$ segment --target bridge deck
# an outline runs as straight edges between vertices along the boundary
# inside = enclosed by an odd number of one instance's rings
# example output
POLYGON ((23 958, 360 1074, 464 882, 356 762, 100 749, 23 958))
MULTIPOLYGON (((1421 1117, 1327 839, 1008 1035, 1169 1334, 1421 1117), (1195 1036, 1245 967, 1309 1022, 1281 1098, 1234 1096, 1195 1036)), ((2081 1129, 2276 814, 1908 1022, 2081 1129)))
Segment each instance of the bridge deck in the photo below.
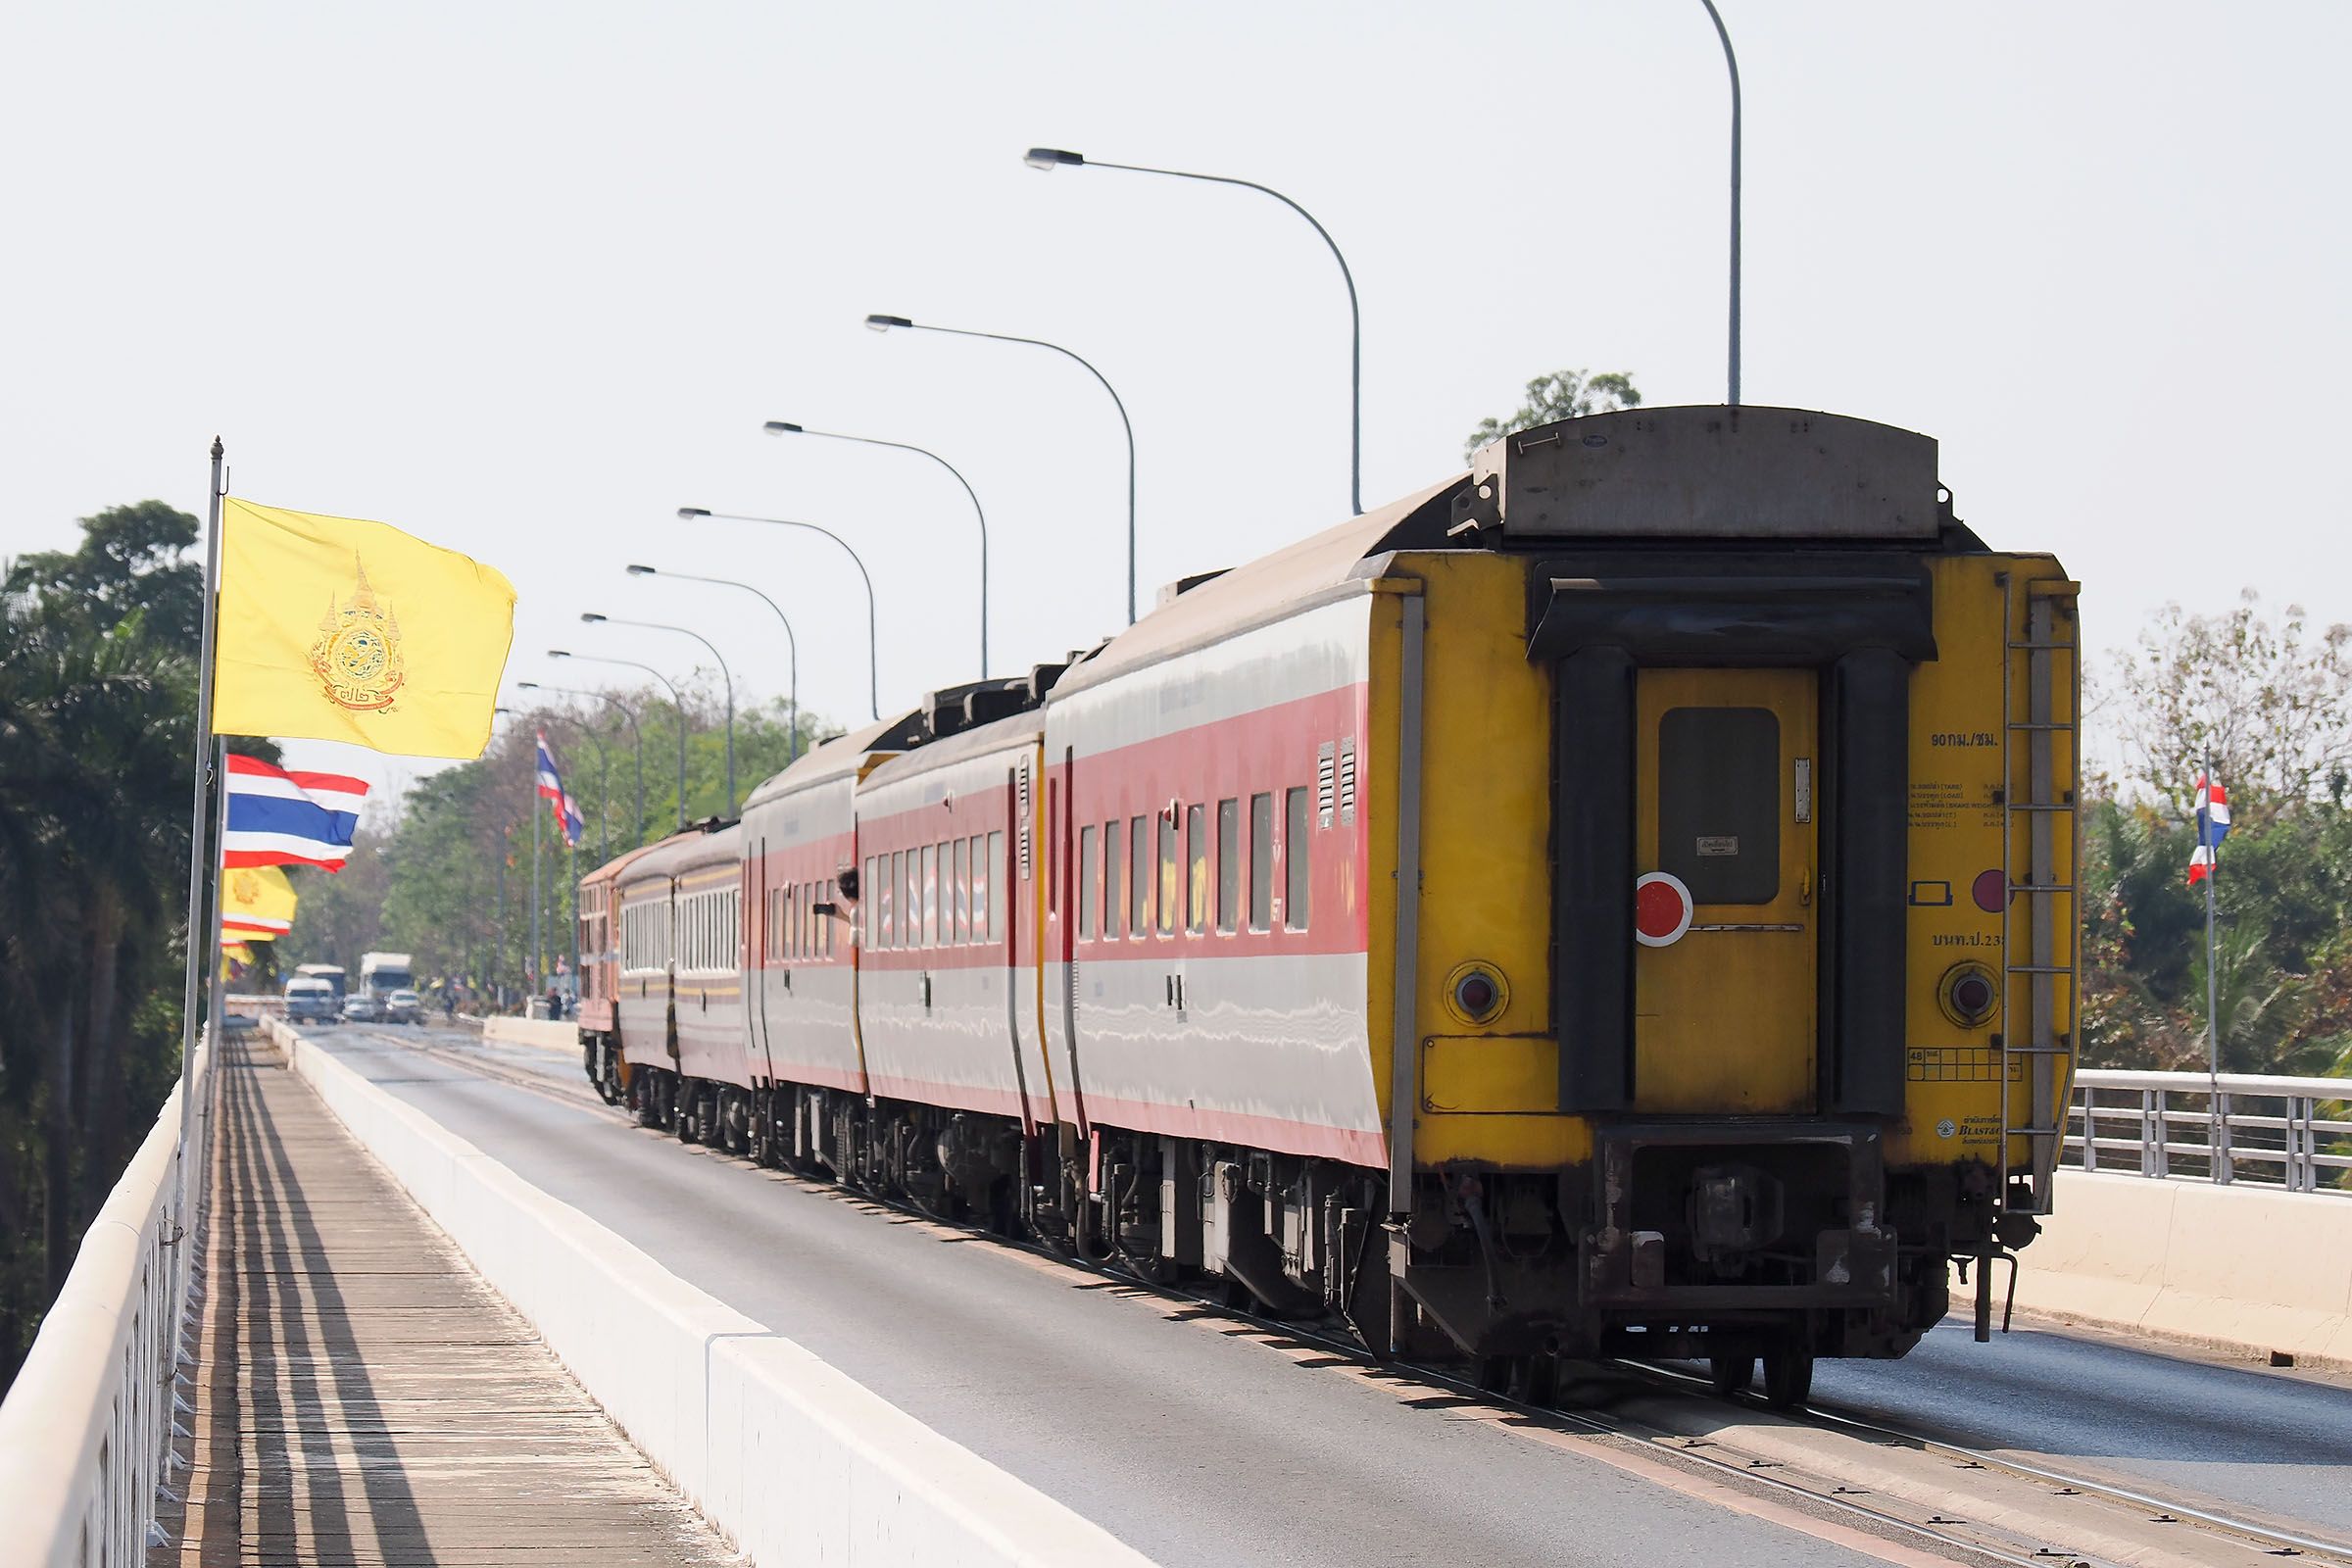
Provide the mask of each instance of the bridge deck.
POLYGON ((176 1545, 151 1553, 151 1563, 220 1565, 696 1564, 732 1562, 720 1541, 612 1425, 520 1318, 475 1276, 462 1254, 374 1164, 305 1085, 284 1072, 266 1045, 231 1043, 224 1053, 193 1415, 181 1418, 194 1437, 184 1520, 167 1520, 176 1545))

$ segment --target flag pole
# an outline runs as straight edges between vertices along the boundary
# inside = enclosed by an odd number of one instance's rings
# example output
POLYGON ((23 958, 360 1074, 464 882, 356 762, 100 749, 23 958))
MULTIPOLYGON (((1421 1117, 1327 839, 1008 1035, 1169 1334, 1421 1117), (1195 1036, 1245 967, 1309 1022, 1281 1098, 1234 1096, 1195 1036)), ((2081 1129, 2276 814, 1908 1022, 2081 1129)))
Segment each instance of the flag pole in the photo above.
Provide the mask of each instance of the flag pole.
POLYGON ((2209 1177, 2216 1182, 2230 1181, 2226 1107, 2220 1088, 2221 1045, 2218 1027, 2218 945, 2216 923, 2216 883, 2218 879, 2218 836, 2213 832, 2214 816, 2212 805, 2214 778, 2210 754, 2203 769, 2205 804, 2197 816, 2197 833, 2206 858, 2204 877, 2209 1075, 2209 1106, 2213 1122, 2209 1134, 2209 1177))
POLYGON ((224 447, 218 435, 212 444, 202 598, 197 702, 192 744, 192 793, 186 932, 186 965, 183 989, 181 1102, 175 1152, 176 1183, 185 1192, 188 1127, 196 1112, 196 1086, 191 1078, 196 1053, 199 982, 217 963, 217 937, 209 949, 204 941, 207 880, 213 858, 207 836, 208 789, 218 765, 218 750, 211 735, 218 583, 220 553, 220 502, 224 469, 224 447))
MULTIPOLYGON (((533 851, 533 879, 532 883, 530 979, 535 996, 545 981, 541 929, 541 868, 542 813, 537 805, 537 751, 535 746, 532 763, 533 773, 533 795, 531 801, 533 851)), ((531 1010, 526 1003, 525 1013, 529 1015, 531 1010)))

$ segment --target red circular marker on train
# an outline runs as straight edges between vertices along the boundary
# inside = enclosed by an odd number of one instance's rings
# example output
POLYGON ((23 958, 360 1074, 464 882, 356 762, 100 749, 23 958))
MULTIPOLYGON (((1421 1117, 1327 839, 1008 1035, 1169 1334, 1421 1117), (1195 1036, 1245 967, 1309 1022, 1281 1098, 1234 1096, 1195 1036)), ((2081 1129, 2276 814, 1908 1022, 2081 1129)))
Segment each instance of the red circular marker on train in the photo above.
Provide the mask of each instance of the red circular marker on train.
POLYGON ((1686 884, 1671 872, 1655 871, 1642 875, 1637 881, 1635 920, 1637 940, 1645 947, 1665 947, 1679 941, 1690 927, 1695 904, 1686 884))
POLYGON ((1972 884, 1972 897, 1978 907, 1987 913, 2001 913, 2005 900, 2007 878, 2000 868, 1992 868, 1980 873, 1972 884))

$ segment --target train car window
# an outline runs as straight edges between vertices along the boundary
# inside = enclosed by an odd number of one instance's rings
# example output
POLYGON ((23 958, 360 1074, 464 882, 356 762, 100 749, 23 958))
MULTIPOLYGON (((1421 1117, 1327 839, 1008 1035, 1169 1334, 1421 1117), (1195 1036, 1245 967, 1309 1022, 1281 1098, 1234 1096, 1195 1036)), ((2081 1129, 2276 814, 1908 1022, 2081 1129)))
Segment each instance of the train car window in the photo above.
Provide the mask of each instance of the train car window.
POLYGON ((1192 805, 1187 809, 1188 894, 1188 930, 1194 934, 1205 933, 1208 924, 1210 895, 1209 882, 1209 846, 1205 805, 1192 805))
POLYGON ((900 858, 901 871, 897 902, 898 913, 898 948, 910 951, 919 945, 921 936, 921 907, 919 894, 920 870, 920 850, 914 849, 904 852, 900 858))
POLYGON ((988 920, 986 891, 988 880, 986 865, 987 845, 985 836, 976 834, 968 840, 971 911, 970 924, 970 939, 981 943, 987 939, 988 920))
POLYGON ((1152 880, 1150 818, 1139 815, 1130 818, 1130 869, 1129 937, 1142 939, 1149 932, 1152 880))
POLYGON ((1120 865, 1122 861, 1119 823, 1114 819, 1102 826, 1102 936, 1106 940, 1115 938, 1120 934, 1121 895, 1120 865))
POLYGON ((1002 919, 1003 896, 1000 887, 1004 848, 1002 831, 992 831, 987 834, 985 862, 977 880, 976 892, 987 910, 987 937, 992 943, 1002 940, 1002 919))
POLYGON ((1695 905, 1753 905, 1772 903, 1780 893, 1781 760, 1779 717, 1770 710, 1757 708, 1690 707, 1669 710, 1660 717, 1657 795, 1659 866, 1684 880, 1695 905))
POLYGON ((904 947, 905 872, 903 852, 891 852, 886 876, 884 922, 884 947, 895 950, 904 947))
POLYGON ((1310 875, 1309 791, 1301 788, 1288 791, 1286 803, 1285 853, 1285 926, 1292 930, 1304 930, 1308 926, 1310 875))
POLYGON ((937 947, 939 935, 940 881, 938 860, 940 845, 930 845, 923 848, 922 889, 924 915, 922 942, 925 947, 937 947))
POLYGON ((1271 927, 1273 885, 1273 796, 1269 793, 1252 794, 1250 804, 1250 878, 1249 926, 1251 931, 1266 931, 1271 927))
MULTIPOLYGON (((818 920, 819 952, 821 956, 829 958, 833 956, 834 950, 836 919, 832 917, 823 917, 818 920)), ((828 878, 821 885, 821 899, 838 909, 841 904, 841 896, 833 879, 828 878)))
POLYGON ((874 949, 878 943, 880 895, 875 857, 868 857, 863 859, 859 879, 862 898, 862 942, 867 949, 874 949))
POLYGON ((899 869, 897 896, 897 946, 903 950, 912 949, 920 943, 921 913, 918 892, 920 861, 919 849, 893 854, 899 869))
POLYGON ((1078 863, 1079 896, 1077 940, 1091 941, 1095 938, 1099 890, 1098 880, 1100 873, 1097 828, 1090 823, 1080 828, 1078 863))
POLYGON ((1164 809, 1157 814, 1158 930, 1162 936, 1172 935, 1178 923, 1181 892, 1181 873, 1177 819, 1173 811, 1164 809))
POLYGON ((960 837, 952 843, 953 873, 952 877, 955 926, 954 939, 958 945, 968 941, 970 935, 968 862, 968 841, 960 837))
POLYGON ((1228 935, 1236 930, 1240 893, 1240 803, 1235 797, 1219 801, 1217 808, 1217 848, 1216 929, 1228 935))

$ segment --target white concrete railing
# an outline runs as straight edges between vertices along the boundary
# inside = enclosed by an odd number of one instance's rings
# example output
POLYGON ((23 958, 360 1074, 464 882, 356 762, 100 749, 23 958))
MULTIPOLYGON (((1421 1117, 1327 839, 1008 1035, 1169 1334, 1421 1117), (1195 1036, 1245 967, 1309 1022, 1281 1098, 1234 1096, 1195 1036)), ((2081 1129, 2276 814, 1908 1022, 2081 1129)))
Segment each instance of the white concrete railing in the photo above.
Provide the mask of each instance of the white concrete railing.
POLYGON ((2067 1122, 2067 1163, 2082 1170, 2282 1187, 2290 1191, 2352 1194, 2341 1174, 2352 1169, 2352 1079, 2099 1070, 2076 1072, 2067 1122))
POLYGON ((1148 1559, 1089 1519, 924 1425, 799 1346, 695 1287, 585 1213, 540 1191, 484 1152, 274 1019, 264 1032, 288 1052, 292 1068, 518 1312, 638 1446, 757 1564, 921 1565, 925 1568, 1151 1568, 1148 1559))
POLYGON ((177 1375, 188 1364, 194 1218, 202 1206, 211 1134, 209 1048, 204 1046, 85 1233, 74 1263, 0 1410, 0 1507, 8 1562, 68 1568, 115 1568, 143 1563, 152 1539, 163 1541, 155 1522, 158 1496, 180 1458, 172 1450, 177 1375), (197 1108, 179 1166, 179 1125, 191 1080, 197 1108))

